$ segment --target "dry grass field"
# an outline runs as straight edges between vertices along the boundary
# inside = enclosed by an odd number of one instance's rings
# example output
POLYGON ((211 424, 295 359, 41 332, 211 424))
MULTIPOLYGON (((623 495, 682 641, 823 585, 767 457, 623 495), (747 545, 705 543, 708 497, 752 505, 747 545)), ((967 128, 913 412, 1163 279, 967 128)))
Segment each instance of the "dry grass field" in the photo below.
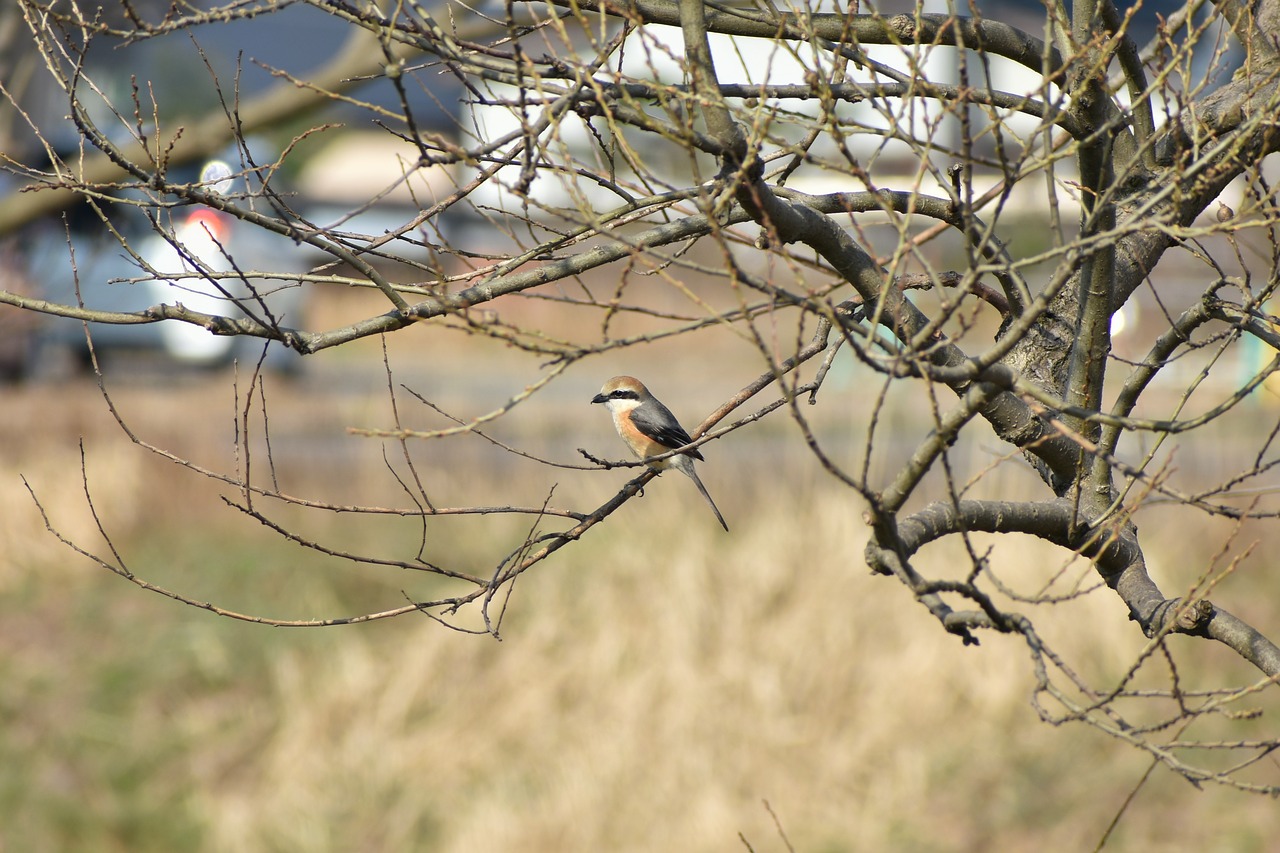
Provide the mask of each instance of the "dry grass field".
MULTIPOLYGON (((46 532, 21 477, 25 477, 61 531, 95 552, 107 552, 85 505, 77 440, 83 436, 94 503, 121 556, 138 575, 227 608, 285 619, 328 618, 384 609, 448 588, 433 577, 316 556, 226 508, 217 496, 232 493, 129 444, 90 381, 0 390, 0 851, 134 851, 881 851, 1092 850, 1150 764, 1143 754, 1082 725, 1046 726, 1031 709, 1029 658, 1020 642, 992 635, 965 649, 891 580, 870 575, 863 562, 862 506, 819 470, 784 425, 764 425, 708 447, 704 478, 734 530, 723 533, 685 480, 662 477, 600 529, 518 580, 505 614, 502 641, 451 631, 422 616, 330 629, 278 629, 224 619, 140 590, 69 551, 46 532)), ((293 494, 402 504, 377 441, 348 436, 346 428, 388 424, 386 386, 373 348, 318 358, 298 384, 271 387, 272 458, 293 494)), ((1280 812, 1273 801, 1188 783, 1160 770, 1137 792, 1105 850, 1270 850, 1280 835, 1280 812)), ((140 437, 214 468, 235 468, 230 373, 154 378, 112 384, 114 398, 140 437)), ((627 478, 626 472, 549 472, 467 438, 448 448, 416 448, 428 486, 444 502, 539 502, 554 482, 556 504, 594 507, 627 478)), ((416 524, 304 513, 272 505, 272 515, 346 551, 411 557, 424 534, 431 557, 482 572, 497 563, 518 527, 470 519, 416 524)), ((578 369, 498 431, 524 448, 573 463, 577 447, 620 458, 604 414, 585 405, 603 377, 578 369)), ((1084 673, 1115 679, 1145 642, 1105 590, 1042 616, 1046 632, 1084 673)), ((1224 528, 1172 526, 1151 550, 1157 576, 1173 591, 1190 584, 1224 542, 1224 528)), ((1267 559, 1256 559, 1220 587, 1218 597, 1280 633, 1267 559)), ((469 415, 519 388, 497 365, 484 381, 417 386, 469 415)), ((1249 680, 1229 651, 1174 637, 1188 676, 1249 680)), ((1063 558, 1024 542, 998 553, 1003 577, 1015 580, 1058 568, 1063 558)), ((699 413, 687 376, 674 372, 664 396, 687 421, 699 413)), ((835 411, 824 426, 859 448, 866 424, 835 411)), ((1031 478, 1013 462, 992 476, 997 488, 1025 488, 1031 478)), ((1256 732, 1274 732, 1277 700, 1262 698, 1256 732)), ((405 381, 415 383, 414 361, 396 353, 405 381)))

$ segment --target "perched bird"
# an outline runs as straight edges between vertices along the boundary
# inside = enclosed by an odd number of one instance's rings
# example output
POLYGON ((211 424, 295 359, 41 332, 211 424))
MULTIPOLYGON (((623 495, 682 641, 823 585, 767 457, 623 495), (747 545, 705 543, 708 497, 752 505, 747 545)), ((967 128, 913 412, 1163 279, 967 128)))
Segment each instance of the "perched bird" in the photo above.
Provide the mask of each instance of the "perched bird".
MULTIPOLYGON (((631 376, 618 376, 609 380, 591 402, 604 404, 612 415, 617 432, 637 458, 647 461, 652 457, 691 443, 692 439, 668 408, 655 398, 641 382, 631 376)), ((690 477, 715 514, 724 530, 730 529, 695 471, 693 460, 706 461, 696 448, 674 456, 649 462, 650 467, 658 471, 675 468, 690 477)))

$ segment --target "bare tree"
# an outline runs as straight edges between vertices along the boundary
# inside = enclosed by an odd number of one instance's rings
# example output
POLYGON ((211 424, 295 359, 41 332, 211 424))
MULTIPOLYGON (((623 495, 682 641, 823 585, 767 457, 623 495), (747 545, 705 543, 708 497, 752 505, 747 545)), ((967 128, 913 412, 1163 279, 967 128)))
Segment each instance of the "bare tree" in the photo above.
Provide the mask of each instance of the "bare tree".
MULTIPOLYGON (((1280 676, 1280 648, 1207 596, 1244 556, 1207 567, 1195 587, 1171 597, 1152 580, 1145 553, 1160 529, 1138 529, 1134 515, 1155 504, 1175 505, 1182 516, 1275 523, 1276 416, 1250 403, 1280 366, 1280 334, 1267 306, 1280 279, 1280 209, 1263 158, 1280 147, 1280 4, 1190 1, 1166 16, 1096 0, 1048 2, 1026 31, 984 16, 976 6, 892 12, 869 5, 580 0, 476 5, 304 0, 348 29, 347 47, 306 80, 279 70, 274 89, 242 95, 232 80, 218 79, 219 108, 182 123, 139 81, 124 98, 107 96, 85 56, 97 41, 133 43, 233 20, 268 21, 282 3, 240 0, 207 10, 180 2, 156 11, 124 1, 104 15, 59 0, 19 0, 16 8, 38 64, 23 67, 55 90, 81 144, 61 150, 6 79, 8 108, 41 145, 4 165, 23 184, 0 202, 0 234, 74 203, 87 204, 111 227, 111 204, 140 208, 188 262, 182 271, 156 269, 122 236, 145 278, 212 282, 227 311, 195 311, 177 298, 135 313, 100 311, 83 281, 79 304, 5 291, 0 302, 103 324, 187 323, 215 335, 278 341, 304 355, 427 323, 501 341, 529 356, 528 387, 495 411, 435 431, 371 430, 403 447, 401 475, 409 507, 366 507, 307 500, 248 467, 206 475, 226 481, 239 512, 325 554, 342 550, 274 522, 266 498, 324 513, 400 513, 415 523, 451 515, 526 519, 497 566, 440 565, 425 551, 396 560, 348 553, 351 560, 441 574, 464 591, 323 625, 423 612, 450 626, 472 610, 482 631, 496 634, 514 581, 605 522, 656 475, 646 467, 601 507, 442 505, 414 464, 414 447, 486 432, 581 361, 661 339, 729 327, 755 348, 758 364, 715 364, 741 384, 693 429, 694 447, 735 438, 764 418, 786 419, 829 474, 866 502, 867 566, 901 584, 946 630, 969 644, 984 630, 1020 636, 1030 653, 1036 707, 1047 722, 1084 721, 1140 748, 1185 777, 1275 794, 1280 786, 1254 772, 1280 739, 1181 740, 1185 724, 1235 711, 1280 676), (394 185, 445 173, 454 184, 373 235, 344 224, 377 207, 377 191, 334 226, 318 222, 274 180, 321 124, 305 117, 338 103, 364 112, 414 151, 394 185), (1043 638, 1041 614, 1105 584, 1149 642, 1118 682, 1091 684, 1043 638), (329 259, 304 273, 201 262, 160 212, 195 203, 310 247, 329 259), (264 278, 302 288, 364 287, 381 293, 381 309, 326 329, 304 329, 279 321, 261 288, 264 278), (1169 639, 1174 633, 1219 641, 1258 669, 1262 679, 1221 689, 1183 685, 1169 639), (1030 535, 1088 561, 1094 578, 1038 567, 1030 593, 983 534, 1030 535), (175 177, 177 165, 209 158, 228 144, 240 146, 233 173, 256 178, 242 192, 175 177), (871 427, 853 455, 812 426, 820 404, 871 411, 871 427), (1201 432, 1233 447, 1204 477, 1178 477, 1172 452, 1201 432), (1023 460, 1035 468, 1039 494, 1002 500, 991 472, 1023 460), (259 162, 244 140, 290 121, 280 156, 259 162), (1008 452, 976 470, 957 451, 994 432, 1008 452), (448 126, 426 122, 420 105, 429 97, 458 105, 448 126), (904 398, 915 418, 905 436, 879 423, 904 398), (837 387, 828 379, 840 361, 857 363, 862 380, 837 387), (360 84, 374 80, 394 93, 393 107, 367 101, 360 84), (514 302, 548 308, 516 323, 496 312, 514 302), (922 548, 956 542, 944 567, 921 558, 922 548), (457 239, 450 222, 487 234, 479 246, 457 239)), ((113 555, 94 559, 140 585, 157 590, 113 555)), ((235 618, 282 623, 159 592, 235 618)), ((584 452, 580 467, 619 466, 584 452)))

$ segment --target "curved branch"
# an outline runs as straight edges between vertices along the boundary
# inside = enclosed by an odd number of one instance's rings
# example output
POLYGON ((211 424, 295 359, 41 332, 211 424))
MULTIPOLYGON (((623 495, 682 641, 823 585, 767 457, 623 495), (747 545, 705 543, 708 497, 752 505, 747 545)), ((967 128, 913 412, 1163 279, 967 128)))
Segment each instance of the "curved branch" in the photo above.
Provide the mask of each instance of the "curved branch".
POLYGON ((705 20, 706 6, 704 0, 679 0, 679 15, 685 48, 687 71, 709 132, 722 146, 724 162, 722 167, 728 173, 745 166, 747 155, 747 139, 741 128, 734 119, 719 92, 719 81, 714 67, 705 20))
POLYGON ((1144 556, 1133 532, 1095 529, 1078 517, 1075 505, 1061 498, 1047 503, 965 500, 954 504, 936 503, 898 521, 895 552, 905 561, 925 545, 951 533, 972 532, 1027 533, 1072 551, 1094 561, 1101 576, 1129 607, 1131 616, 1150 638, 1162 633, 1184 633, 1214 639, 1226 644, 1268 676, 1280 676, 1280 647, 1246 623, 1204 600, 1166 599, 1146 572, 1144 556))
MULTIPOLYGON (((1062 68, 1062 60, 1056 49, 1047 49, 1043 41, 1007 24, 990 20, 940 14, 900 15, 887 19, 879 15, 808 14, 802 18, 791 13, 764 14, 748 11, 707 8, 705 18, 707 31, 721 34, 771 38, 805 39, 809 35, 835 43, 894 45, 919 43, 979 50, 1006 58, 1047 76, 1056 74, 1062 68)), ((671 0, 631 0, 626 4, 627 12, 645 23, 680 26, 679 6, 671 0)), ((552 4, 568 9, 581 9, 593 12, 616 12, 616 7, 607 0, 551 0, 552 4)))

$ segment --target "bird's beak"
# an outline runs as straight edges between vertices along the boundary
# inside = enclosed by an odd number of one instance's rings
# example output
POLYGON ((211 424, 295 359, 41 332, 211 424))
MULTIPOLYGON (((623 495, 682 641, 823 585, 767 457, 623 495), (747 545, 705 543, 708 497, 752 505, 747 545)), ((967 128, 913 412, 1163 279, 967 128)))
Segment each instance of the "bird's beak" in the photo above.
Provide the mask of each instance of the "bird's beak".
POLYGON ((602 404, 607 402, 607 397, 602 394, 597 394, 592 398, 591 403, 594 404, 602 404))

